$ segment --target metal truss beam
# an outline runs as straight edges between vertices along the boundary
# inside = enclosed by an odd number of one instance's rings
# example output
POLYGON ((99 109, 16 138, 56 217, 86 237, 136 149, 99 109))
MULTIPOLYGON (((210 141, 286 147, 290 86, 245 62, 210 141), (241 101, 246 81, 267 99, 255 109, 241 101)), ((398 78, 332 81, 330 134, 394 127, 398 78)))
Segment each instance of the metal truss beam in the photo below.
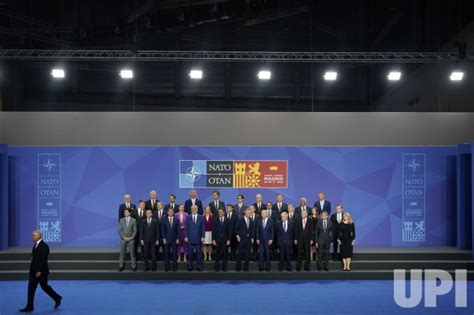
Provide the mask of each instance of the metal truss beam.
POLYGON ((266 62, 329 63, 435 63, 470 62, 474 62, 474 55, 470 54, 464 59, 460 60, 457 53, 443 52, 277 52, 255 51, 169 51, 141 50, 134 52, 127 50, 41 50, 19 49, 0 49, 0 60, 66 60, 89 61, 150 61, 165 62, 188 61, 231 62, 266 62))

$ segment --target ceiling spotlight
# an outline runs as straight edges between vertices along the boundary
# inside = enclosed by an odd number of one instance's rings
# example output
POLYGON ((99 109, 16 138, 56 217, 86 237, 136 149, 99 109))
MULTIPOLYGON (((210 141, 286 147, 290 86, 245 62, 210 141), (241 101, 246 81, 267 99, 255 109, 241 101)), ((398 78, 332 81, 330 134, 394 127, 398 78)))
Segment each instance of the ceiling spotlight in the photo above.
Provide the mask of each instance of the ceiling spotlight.
POLYGON ((50 74, 53 78, 57 78, 62 79, 60 78, 65 78, 65 73, 64 69, 56 68, 54 70, 53 68, 50 74))
POLYGON ((387 79, 390 81, 399 81, 401 77, 402 73, 398 71, 392 71, 387 75, 387 79))
POLYGON ((129 69, 122 69, 119 74, 122 79, 133 79, 133 71, 129 69))
POLYGON ((334 71, 327 71, 324 75, 324 80, 329 81, 335 81, 337 79, 338 73, 334 71))
POLYGON ((191 70, 189 73, 189 77, 192 79, 202 79, 203 75, 203 74, 202 70, 191 70))
POLYGON ((264 70, 260 70, 262 71, 259 71, 257 76, 259 80, 270 80, 271 78, 271 71, 264 70))
POLYGON ((450 76, 450 80, 453 81, 462 81, 464 76, 464 72, 460 71, 453 71, 450 76))

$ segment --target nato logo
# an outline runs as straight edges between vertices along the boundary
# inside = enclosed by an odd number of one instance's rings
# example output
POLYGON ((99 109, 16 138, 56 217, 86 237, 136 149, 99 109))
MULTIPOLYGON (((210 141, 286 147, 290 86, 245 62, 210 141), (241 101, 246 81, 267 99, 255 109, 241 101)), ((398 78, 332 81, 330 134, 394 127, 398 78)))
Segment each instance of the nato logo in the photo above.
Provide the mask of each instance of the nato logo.
POLYGON ((47 160, 43 161, 42 168, 43 166, 43 169, 49 173, 50 173, 55 169, 56 165, 55 161, 53 159, 49 158, 47 160))
POLYGON ((207 175, 205 175, 206 169, 206 161, 198 160, 179 160, 179 188, 189 188, 206 187, 206 179, 207 175))
POLYGON ((421 169, 421 164, 419 160, 415 159, 411 159, 408 163, 407 166, 412 172, 416 172, 421 169))
POLYGON ((42 176, 59 176, 60 172, 61 162, 61 154, 52 153, 50 154, 38 154, 38 167, 39 175, 42 176))

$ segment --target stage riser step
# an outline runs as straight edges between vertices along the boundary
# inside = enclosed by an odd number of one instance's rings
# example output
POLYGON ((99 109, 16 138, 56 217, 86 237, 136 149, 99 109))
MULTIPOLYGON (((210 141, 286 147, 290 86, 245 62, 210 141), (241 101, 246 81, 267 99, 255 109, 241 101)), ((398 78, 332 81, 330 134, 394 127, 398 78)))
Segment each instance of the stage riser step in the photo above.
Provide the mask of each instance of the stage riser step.
MULTIPOLYGON (((354 269, 363 270, 381 270, 404 269, 441 269, 445 270, 458 269, 463 269, 474 270, 474 262, 456 261, 405 261, 401 262, 381 261, 358 261, 354 260, 352 264, 354 269)), ((106 261, 102 262, 98 261, 49 261, 49 266, 51 270, 115 270, 118 266, 118 259, 111 261, 106 261)), ((29 269, 30 261, 2 261, 0 264, 0 271, 17 270, 25 271, 29 269)), ((338 269, 342 266, 342 262, 334 262, 330 261, 330 269, 338 269)), ((250 270, 258 270, 258 263, 250 262, 250 270)), ((205 269, 209 270, 213 270, 213 263, 205 263, 205 269)), ((235 269, 235 262, 228 262, 228 269, 235 269)), ((164 267, 162 262, 157 262, 157 268, 162 271, 164 267)), ((272 269, 277 270, 278 266, 278 262, 272 262, 272 269)), ((180 269, 186 269, 186 263, 179 263, 180 269)), ((138 268, 143 270, 143 263, 138 261, 138 268)), ((315 268, 317 262, 311 262, 311 268, 315 268)), ((293 262, 294 267, 296 267, 296 262, 293 262)))
MULTIPOLYGON (((195 271, 191 272, 184 271, 172 272, 144 272, 142 271, 132 272, 128 270, 121 272, 76 272, 72 271, 66 272, 55 272, 49 276, 51 280, 140 280, 144 281, 157 280, 198 281, 304 281, 327 280, 393 280, 393 271, 354 271, 348 272, 338 271, 320 272, 316 271, 306 272, 277 272, 273 271, 269 272, 237 272, 233 271, 225 272, 219 272, 207 271, 199 272, 195 271)), ((27 280, 27 273, 0 272, 0 280, 27 280)), ((474 280, 474 272, 468 272, 467 280, 474 280)), ((449 273, 454 277, 453 272, 449 273)))
MULTIPOLYGON (((385 253, 354 253, 353 260, 471 260, 472 257, 471 253, 385 253)), ((53 252, 49 256, 49 260, 114 260, 118 259, 119 253, 109 252, 53 252)), ((24 252, 20 253, 16 252, 0 252, 0 261, 23 260, 30 260, 30 254, 24 252)))

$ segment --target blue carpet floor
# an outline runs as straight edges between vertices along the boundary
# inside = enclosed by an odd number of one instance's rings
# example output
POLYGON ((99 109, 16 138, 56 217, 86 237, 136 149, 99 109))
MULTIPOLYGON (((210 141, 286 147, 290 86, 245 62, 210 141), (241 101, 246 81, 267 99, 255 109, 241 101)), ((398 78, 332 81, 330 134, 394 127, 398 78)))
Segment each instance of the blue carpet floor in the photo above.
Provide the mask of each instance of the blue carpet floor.
MULTIPOLYGON (((393 298, 393 281, 327 281, 305 282, 168 282, 156 281, 152 282, 128 281, 50 281, 51 286, 64 297, 62 306, 57 310, 52 309, 53 303, 38 286, 34 314, 88 314, 114 315, 129 314, 201 314, 205 315, 216 314, 243 314, 247 315, 258 314, 274 315, 279 314, 374 314, 417 314, 474 314, 474 282, 468 282, 468 308, 454 308, 454 292, 438 298, 438 308, 425 308, 421 305, 413 309, 403 309, 396 305, 393 298)), ((23 281, 0 281, 0 315, 20 314, 16 311, 25 305, 27 283, 23 281)))

